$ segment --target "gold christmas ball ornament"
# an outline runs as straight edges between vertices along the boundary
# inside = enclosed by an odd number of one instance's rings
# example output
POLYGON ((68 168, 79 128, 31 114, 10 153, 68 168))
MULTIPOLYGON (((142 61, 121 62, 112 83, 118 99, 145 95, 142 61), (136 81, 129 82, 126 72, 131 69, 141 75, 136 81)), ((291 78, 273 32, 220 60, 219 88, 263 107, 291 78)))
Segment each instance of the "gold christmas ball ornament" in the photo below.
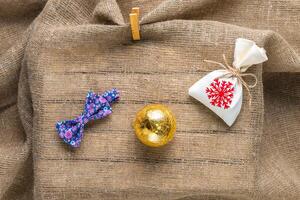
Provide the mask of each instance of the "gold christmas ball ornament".
POLYGON ((176 130, 176 122, 175 118, 173 114, 169 108, 163 105, 159 104, 151 104, 153 105, 148 105, 143 108, 137 113, 136 118, 133 124, 134 129, 137 136, 140 141, 144 144, 151 147, 159 147, 165 145, 173 139, 174 134, 176 130))

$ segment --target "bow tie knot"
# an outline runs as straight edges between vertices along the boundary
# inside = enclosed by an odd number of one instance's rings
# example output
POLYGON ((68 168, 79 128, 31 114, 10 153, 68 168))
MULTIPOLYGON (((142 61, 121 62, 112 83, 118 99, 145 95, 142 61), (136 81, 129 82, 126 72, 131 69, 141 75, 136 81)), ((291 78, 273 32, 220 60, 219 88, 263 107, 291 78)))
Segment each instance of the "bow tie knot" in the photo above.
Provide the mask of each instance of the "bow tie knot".
POLYGON ((87 95, 85 102, 85 105, 83 113, 75 119, 57 122, 56 127, 59 137, 66 143, 73 147, 79 147, 83 136, 85 124, 92 120, 101 119, 111 114, 112 113, 112 109, 110 104, 118 100, 119 98, 119 93, 116 89, 112 89, 112 90, 104 92, 103 94, 99 95, 91 91, 87 95))

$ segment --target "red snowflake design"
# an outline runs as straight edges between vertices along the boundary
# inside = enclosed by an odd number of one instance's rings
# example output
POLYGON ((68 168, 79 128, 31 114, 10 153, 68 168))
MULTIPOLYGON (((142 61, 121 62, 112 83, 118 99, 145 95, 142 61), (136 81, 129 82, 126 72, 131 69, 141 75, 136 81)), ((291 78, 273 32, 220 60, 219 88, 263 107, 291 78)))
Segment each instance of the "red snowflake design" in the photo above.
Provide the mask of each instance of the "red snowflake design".
POLYGON ((234 89, 233 84, 229 81, 223 81, 225 80, 220 81, 219 79, 214 79, 214 80, 206 89, 206 93, 208 97, 210 100, 211 105, 220 107, 221 108, 227 109, 229 108, 232 101, 234 89))

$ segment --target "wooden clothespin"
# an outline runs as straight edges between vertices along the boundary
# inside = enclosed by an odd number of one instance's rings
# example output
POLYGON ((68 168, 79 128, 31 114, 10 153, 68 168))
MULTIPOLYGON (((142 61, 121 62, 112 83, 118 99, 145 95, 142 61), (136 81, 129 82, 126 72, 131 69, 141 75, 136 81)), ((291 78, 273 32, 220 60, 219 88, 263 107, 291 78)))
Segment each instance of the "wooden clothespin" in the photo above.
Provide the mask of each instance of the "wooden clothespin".
POLYGON ((133 40, 140 40, 140 33, 139 16, 140 12, 139 7, 136 7, 132 8, 130 15, 129 13, 130 21, 132 36, 133 40))

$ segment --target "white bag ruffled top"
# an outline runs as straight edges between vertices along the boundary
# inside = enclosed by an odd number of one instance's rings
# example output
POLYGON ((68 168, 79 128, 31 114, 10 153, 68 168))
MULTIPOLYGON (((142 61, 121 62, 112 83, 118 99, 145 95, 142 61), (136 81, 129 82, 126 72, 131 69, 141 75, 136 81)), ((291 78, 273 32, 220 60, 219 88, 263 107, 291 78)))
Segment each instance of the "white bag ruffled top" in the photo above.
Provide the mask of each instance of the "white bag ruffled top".
POLYGON ((244 85, 249 92, 249 86, 245 82, 242 77, 248 75, 256 78, 254 74, 245 73, 247 69, 253 65, 259 64, 264 62, 268 60, 266 53, 264 49, 257 46, 254 41, 249 40, 241 38, 238 38, 235 43, 234 58, 233 67, 229 66, 225 60, 226 66, 218 62, 208 61, 220 65, 226 69, 216 70, 211 72, 198 81, 193 85, 189 89, 189 95, 196 99, 214 112, 221 118, 222 118, 229 127, 233 124, 241 110, 243 94, 243 87, 244 85))

